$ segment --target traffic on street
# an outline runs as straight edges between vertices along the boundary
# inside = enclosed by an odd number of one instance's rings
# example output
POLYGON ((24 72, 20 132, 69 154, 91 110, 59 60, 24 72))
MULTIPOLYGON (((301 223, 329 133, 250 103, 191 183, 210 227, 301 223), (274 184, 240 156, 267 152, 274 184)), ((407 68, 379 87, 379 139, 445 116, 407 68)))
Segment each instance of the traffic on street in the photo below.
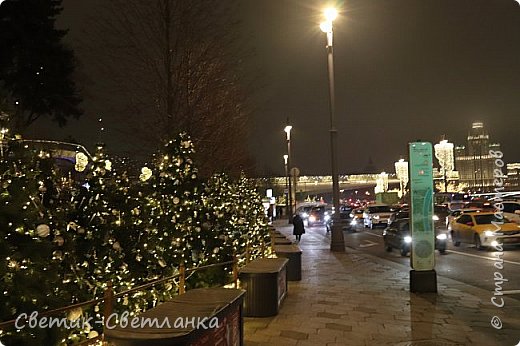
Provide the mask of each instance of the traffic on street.
MULTIPOLYGON (((520 300, 520 225, 504 217, 501 232, 494 233, 492 221, 498 221, 489 206, 462 209, 455 213, 445 206, 437 205, 434 209, 435 245, 435 269, 438 275, 446 277, 492 292, 496 289, 496 262, 500 263, 500 273, 505 280, 502 286, 502 293, 511 298, 520 300)), ((387 206, 370 204, 363 206, 342 206, 340 213, 346 247, 372 255, 401 265, 403 271, 411 270, 410 264, 411 246, 411 235, 409 227, 409 210, 407 206, 387 206)), ((299 245, 304 249, 306 242, 318 241, 326 243, 331 234, 330 229, 332 222, 332 210, 323 204, 318 209, 323 211, 323 216, 309 222, 308 218, 312 213, 313 207, 306 206, 299 209, 305 216, 306 233, 299 245)))

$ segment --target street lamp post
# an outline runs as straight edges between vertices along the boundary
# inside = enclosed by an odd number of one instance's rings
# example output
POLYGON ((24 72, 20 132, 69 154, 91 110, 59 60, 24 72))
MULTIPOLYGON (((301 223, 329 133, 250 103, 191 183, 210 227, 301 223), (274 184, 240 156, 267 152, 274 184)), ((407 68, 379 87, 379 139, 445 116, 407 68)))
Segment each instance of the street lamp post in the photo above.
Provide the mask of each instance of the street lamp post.
POLYGON ((343 232, 340 223, 339 188, 339 183, 337 165, 337 133, 335 117, 335 103, 334 80, 333 55, 333 22, 337 16, 337 12, 334 8, 329 8, 324 11, 325 21, 320 24, 320 28, 327 36, 328 75, 329 87, 330 130, 331 156, 332 181, 334 211, 331 233, 331 251, 341 252, 345 252, 345 246, 343 232))
MULTIPOLYGON (((290 172, 291 162, 291 139, 290 134, 292 127, 293 126, 288 125, 283 129, 286 133, 287 147, 287 166, 290 172)), ((292 187, 291 176, 292 175, 288 174, 288 184, 289 188, 288 190, 289 198, 288 219, 289 224, 292 224, 293 212, 292 191, 292 187)))
POLYGON ((289 177, 288 166, 288 156, 286 153, 284 156, 283 154, 285 169, 285 189, 284 191, 286 207, 286 212, 288 216, 289 214, 289 207, 288 196, 289 196, 288 192, 289 180, 288 182, 289 177))

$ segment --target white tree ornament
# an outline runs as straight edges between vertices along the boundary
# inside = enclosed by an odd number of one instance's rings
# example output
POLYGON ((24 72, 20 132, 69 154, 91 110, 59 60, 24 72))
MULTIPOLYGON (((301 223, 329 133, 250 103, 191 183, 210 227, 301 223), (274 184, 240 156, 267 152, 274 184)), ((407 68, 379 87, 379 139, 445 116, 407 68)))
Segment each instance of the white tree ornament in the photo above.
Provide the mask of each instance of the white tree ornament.
POLYGON ((48 225, 44 224, 41 224, 36 227, 36 233, 38 236, 43 238, 49 236, 50 232, 50 229, 48 225))
POLYGON ((75 170, 79 172, 83 172, 88 164, 88 158, 84 153, 80 152, 79 151, 76 155, 75 160, 76 161, 75 166, 75 170))
POLYGON ((147 181, 152 175, 152 170, 147 167, 143 167, 141 170, 141 172, 140 177, 139 177, 142 182, 147 181))

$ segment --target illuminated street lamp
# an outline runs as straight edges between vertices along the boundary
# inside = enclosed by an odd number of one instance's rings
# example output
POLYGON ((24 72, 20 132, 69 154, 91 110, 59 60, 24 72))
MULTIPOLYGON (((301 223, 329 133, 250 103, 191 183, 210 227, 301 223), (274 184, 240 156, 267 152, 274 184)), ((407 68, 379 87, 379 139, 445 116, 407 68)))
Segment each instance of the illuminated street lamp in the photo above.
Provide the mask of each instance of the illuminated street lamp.
POLYGON ((333 221, 331 232, 331 251, 344 252, 345 246, 343 232, 340 222, 339 194, 340 192, 337 165, 337 132, 335 118, 335 103, 334 80, 333 55, 333 22, 336 18, 338 14, 336 9, 332 8, 326 8, 324 12, 325 21, 320 24, 320 29, 327 35, 327 43, 328 71, 329 91, 330 131, 331 153, 332 184, 334 212, 333 217, 333 221))
POLYGON ((450 176, 454 169, 454 144, 450 143, 446 140, 442 140, 441 142, 434 145, 435 155, 439 162, 440 168, 440 172, 443 177, 444 183, 444 189, 447 193, 447 177, 450 176))
POLYGON ((401 159, 397 162, 395 162, 395 169, 397 178, 399 179, 400 185, 399 197, 405 196, 404 195, 406 186, 408 182, 408 162, 403 159, 401 159))
MULTIPOLYGON (((286 133, 287 149, 287 162, 286 166, 289 170, 291 166, 291 138, 290 134, 292 129, 292 126, 288 125, 283 129, 286 133)), ((291 179, 291 175, 287 172, 288 178, 288 193, 289 197, 288 204, 288 220, 290 224, 292 224, 293 212, 292 191, 291 185, 292 185, 291 179)))

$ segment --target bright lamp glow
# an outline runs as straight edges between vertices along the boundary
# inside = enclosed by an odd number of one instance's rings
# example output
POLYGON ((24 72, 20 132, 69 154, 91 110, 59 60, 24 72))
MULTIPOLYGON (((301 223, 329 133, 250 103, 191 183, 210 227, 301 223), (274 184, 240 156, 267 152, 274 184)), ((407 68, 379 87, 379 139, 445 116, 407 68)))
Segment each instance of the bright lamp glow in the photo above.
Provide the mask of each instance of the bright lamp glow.
POLYGON ((407 243, 411 243, 412 241, 412 237, 410 236, 405 236, 404 238, 404 242, 407 243))
POLYGON ((285 133, 286 131, 287 136, 287 140, 291 139, 290 138, 290 133, 292 129, 292 126, 288 125, 284 128, 285 133))
POLYGON ((323 21, 320 25, 320 29, 325 33, 329 33, 332 32, 332 22, 328 21, 324 22, 323 21))
POLYGON ((284 156, 283 154, 284 161, 287 166, 288 160, 288 156, 286 153, 284 156))
POLYGON ((327 21, 331 22, 335 20, 337 17, 338 13, 336 9, 334 8, 328 8, 324 10, 324 15, 327 20, 327 21))
POLYGON ((444 233, 442 233, 436 236, 436 238, 440 240, 445 240, 447 239, 447 235, 444 233))

